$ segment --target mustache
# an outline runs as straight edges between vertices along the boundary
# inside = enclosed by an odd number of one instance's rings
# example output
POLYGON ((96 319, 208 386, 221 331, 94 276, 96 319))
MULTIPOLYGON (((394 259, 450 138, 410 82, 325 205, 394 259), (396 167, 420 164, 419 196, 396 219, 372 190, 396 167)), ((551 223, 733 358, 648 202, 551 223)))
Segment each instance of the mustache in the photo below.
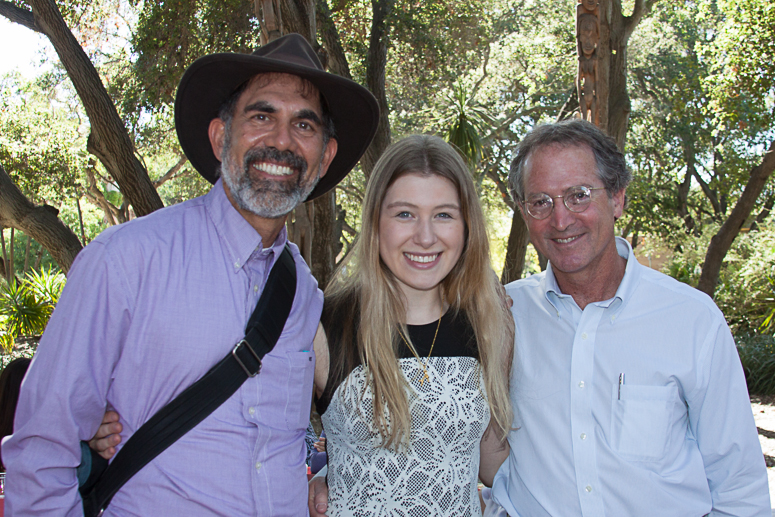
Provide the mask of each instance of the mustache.
POLYGON ((269 147, 252 148, 246 152, 243 160, 244 168, 247 171, 251 163, 256 162, 269 161, 290 167, 292 169, 298 170, 301 174, 305 173, 308 167, 307 161, 301 156, 290 151, 281 151, 275 148, 269 147))

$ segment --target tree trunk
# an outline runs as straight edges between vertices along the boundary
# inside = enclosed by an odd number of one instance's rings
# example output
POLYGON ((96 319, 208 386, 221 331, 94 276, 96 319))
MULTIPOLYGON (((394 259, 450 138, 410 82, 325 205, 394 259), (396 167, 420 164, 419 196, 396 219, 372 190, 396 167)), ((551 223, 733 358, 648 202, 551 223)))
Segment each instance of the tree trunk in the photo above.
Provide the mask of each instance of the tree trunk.
POLYGON ((53 0, 30 0, 35 26, 50 39, 82 102, 90 121, 91 131, 87 141, 87 149, 100 160, 108 172, 117 182, 123 195, 128 199, 137 215, 144 215, 164 206, 150 180, 147 172, 135 155, 132 142, 95 68, 67 26, 53 0))
POLYGON ((379 123, 375 137, 361 160, 361 165, 367 179, 370 175, 378 159, 389 145, 391 140, 390 133, 389 110, 385 88, 385 73, 388 50, 388 27, 386 20, 391 15, 394 8, 394 0, 372 0, 372 21, 369 48, 367 59, 367 87, 377 99, 380 111, 379 123))
MULTIPOLYGON (((317 51, 318 48, 316 33, 316 17, 315 4, 314 0, 280 0, 283 25, 287 33, 295 32, 304 36, 317 51)), ((321 60, 325 69, 326 64, 321 60)))
POLYGON ((321 35, 327 54, 327 62, 329 70, 338 75, 346 78, 352 80, 352 76, 346 56, 339 37, 339 33, 332 18, 330 10, 328 6, 328 2, 324 0, 317 0, 317 11, 318 29, 321 35))
POLYGON ((752 210, 757 199, 761 193, 769 178, 775 169, 775 141, 773 141, 764 156, 761 163, 751 170, 750 176, 741 196, 727 219, 719 230, 717 234, 713 236, 705 256, 705 260, 698 285, 698 289, 713 297, 723 260, 733 242, 752 210))
POLYGON ((518 208, 515 207, 507 247, 506 258, 501 278, 501 283, 505 284, 520 279, 524 270, 525 262, 525 258, 529 237, 528 229, 518 208))
POLYGON ((312 260, 310 267, 313 275, 317 280, 320 288, 324 290, 333 274, 336 262, 336 257, 342 247, 341 240, 341 234, 337 235, 336 228, 342 226, 336 224, 336 212, 335 191, 331 191, 313 201, 314 211, 314 231, 312 240, 311 253, 312 260))
POLYGON ((629 38, 641 19, 648 14, 656 0, 635 0, 632 16, 622 16, 622 0, 599 0, 600 16, 600 33, 598 71, 597 103, 601 129, 615 139, 620 150, 624 151, 631 105, 626 83, 627 61, 627 46, 629 38))
POLYGON ((66 274, 76 255, 82 249, 82 245, 74 233, 63 223, 57 218, 58 210, 48 205, 36 206, 24 196, 0 164, 0 227, 10 227, 19 229, 42 245, 52 256, 62 271, 66 274))

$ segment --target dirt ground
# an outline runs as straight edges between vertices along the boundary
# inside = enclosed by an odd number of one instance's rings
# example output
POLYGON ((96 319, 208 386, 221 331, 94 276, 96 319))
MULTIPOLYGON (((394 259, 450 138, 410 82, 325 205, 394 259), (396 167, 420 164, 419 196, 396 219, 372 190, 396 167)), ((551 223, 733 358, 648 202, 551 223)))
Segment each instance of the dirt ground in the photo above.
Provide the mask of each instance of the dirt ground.
POLYGON ((768 396, 764 397, 752 396, 751 401, 752 409, 758 430, 759 434, 759 438, 767 466, 770 491, 771 506, 773 509, 773 516, 775 517, 775 407, 775 396, 768 396))

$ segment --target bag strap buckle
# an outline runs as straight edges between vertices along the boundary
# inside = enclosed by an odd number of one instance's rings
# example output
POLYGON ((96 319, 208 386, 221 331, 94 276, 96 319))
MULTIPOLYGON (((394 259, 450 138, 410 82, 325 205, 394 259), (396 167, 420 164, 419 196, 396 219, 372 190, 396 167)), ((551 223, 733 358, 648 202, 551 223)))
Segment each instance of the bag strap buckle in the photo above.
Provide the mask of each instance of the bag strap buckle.
POLYGON ((257 354, 245 339, 243 339, 235 345, 231 352, 231 354, 249 377, 255 377, 261 371, 262 365, 261 357, 257 354), (257 362, 258 366, 254 373, 252 372, 239 357, 238 352, 242 349, 247 349, 257 362))

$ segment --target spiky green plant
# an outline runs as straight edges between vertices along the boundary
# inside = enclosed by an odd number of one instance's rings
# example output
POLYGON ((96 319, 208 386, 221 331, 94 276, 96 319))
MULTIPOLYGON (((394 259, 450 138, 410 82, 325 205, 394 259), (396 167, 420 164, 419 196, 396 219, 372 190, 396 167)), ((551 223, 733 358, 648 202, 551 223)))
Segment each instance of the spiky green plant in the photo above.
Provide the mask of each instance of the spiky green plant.
POLYGON ((66 276, 63 274, 50 268, 39 272, 35 270, 28 272, 24 282, 40 300, 48 300, 52 305, 56 305, 66 282, 66 276))
POLYGON ((22 281, 15 280, 0 286, 0 345, 7 352, 12 351, 16 338, 22 336, 36 336, 42 334, 64 286, 66 280, 63 274, 50 269, 42 272, 31 271, 22 281))

